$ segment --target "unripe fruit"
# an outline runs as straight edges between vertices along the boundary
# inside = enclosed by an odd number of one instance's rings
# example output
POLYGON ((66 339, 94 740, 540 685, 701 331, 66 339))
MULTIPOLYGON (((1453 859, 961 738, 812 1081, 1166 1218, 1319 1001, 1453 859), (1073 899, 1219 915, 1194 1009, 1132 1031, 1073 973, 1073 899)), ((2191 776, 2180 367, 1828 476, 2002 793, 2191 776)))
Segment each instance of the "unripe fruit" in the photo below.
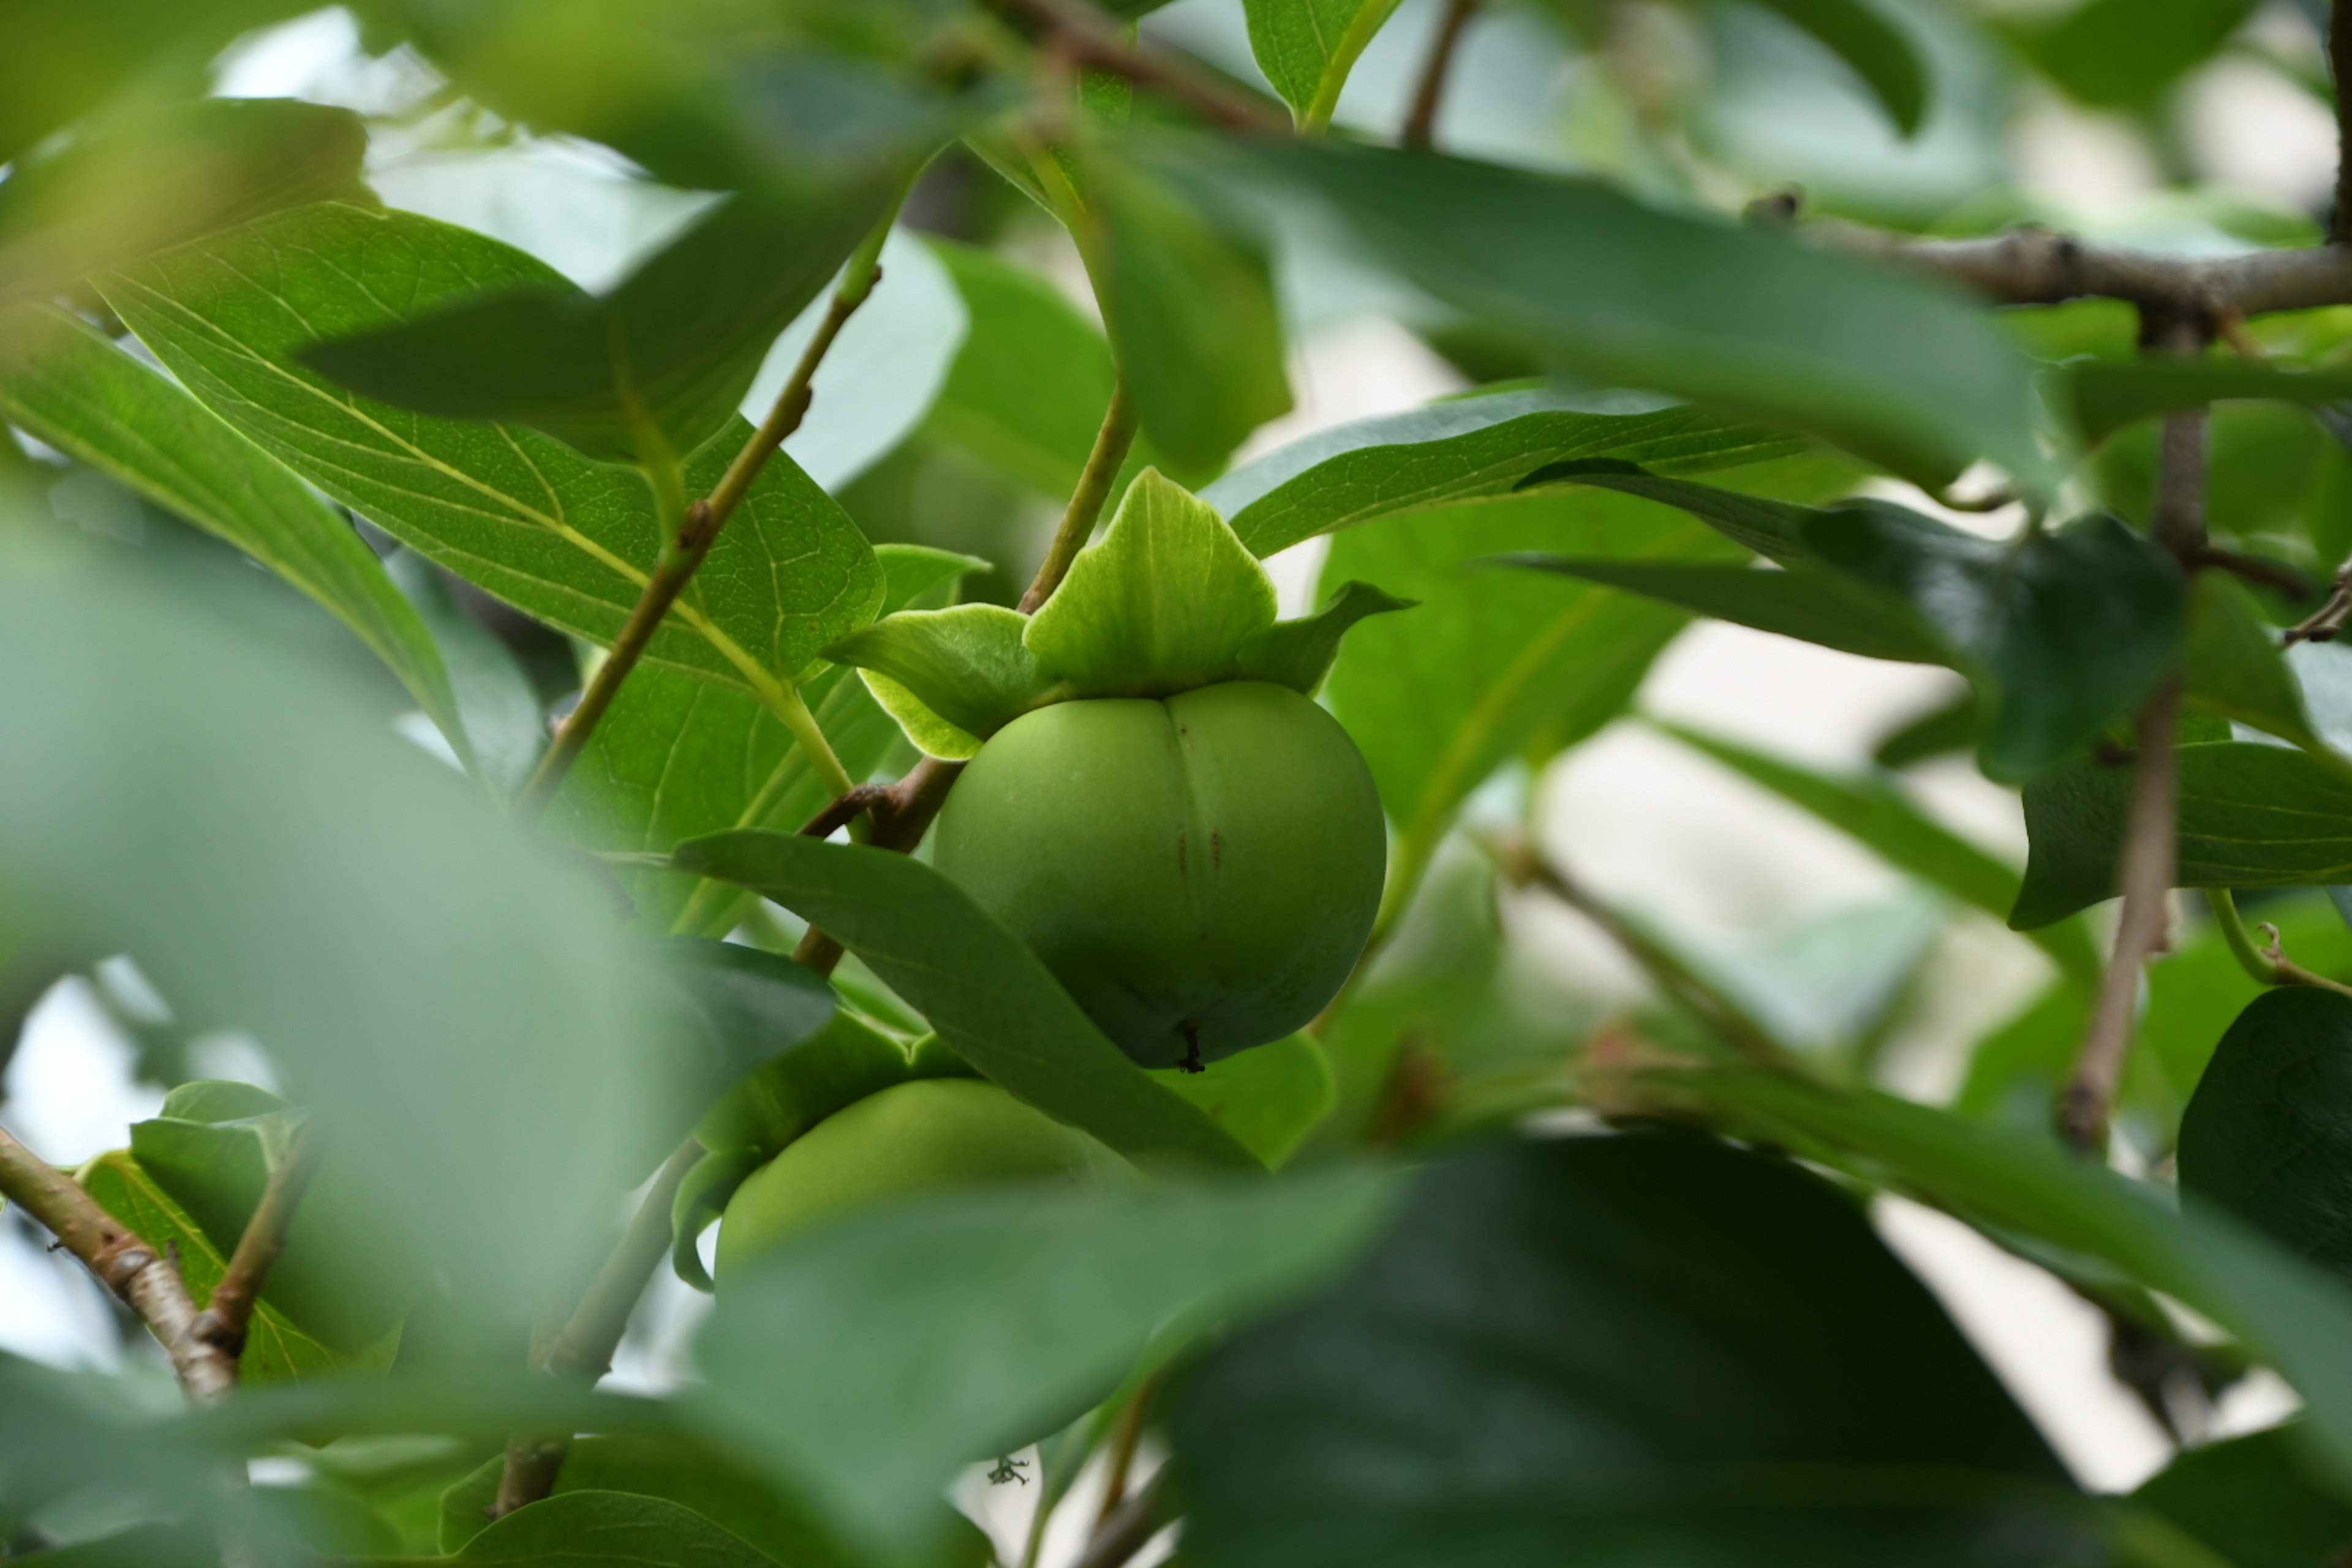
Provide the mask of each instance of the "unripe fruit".
POLYGON ((1196 1066, 1284 1037, 1310 1021, 1339 990, 1363 949, 1379 903, 1385 868, 1384 820, 1370 770, 1339 722, 1303 695, 1271 683, 1235 680, 1161 698, 1064 701, 1026 713, 991 737, 954 785, 937 825, 936 866, 1030 944, 1090 1018, 1145 1067, 1196 1066))
POLYGON ((1116 1154, 1085 1133, 1058 1122, 983 1079, 950 1078, 916 1080, 882 1089, 827 1117, 741 1183, 725 1209, 718 1242, 717 1276, 719 1281, 787 1237, 825 1220, 889 1201, 993 1184, 1053 1180, 1085 1185, 1116 1179, 1129 1169, 1116 1154))

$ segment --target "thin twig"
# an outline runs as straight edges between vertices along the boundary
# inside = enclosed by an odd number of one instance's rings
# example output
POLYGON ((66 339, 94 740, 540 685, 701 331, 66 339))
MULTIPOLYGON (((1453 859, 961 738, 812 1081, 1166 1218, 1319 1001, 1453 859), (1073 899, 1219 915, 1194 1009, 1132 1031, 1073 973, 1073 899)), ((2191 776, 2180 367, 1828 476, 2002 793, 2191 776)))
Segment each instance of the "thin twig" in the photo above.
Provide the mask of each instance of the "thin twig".
POLYGON ((1136 1555, 1168 1521, 1162 1515, 1169 1471, 1164 1466, 1100 1523, 1072 1568, 1119 1568, 1136 1555))
POLYGON ((2112 954, 2095 1006, 2060 1101, 2058 1129, 2071 1145, 2088 1153, 2101 1154, 2134 1033, 2142 971, 2147 960, 2168 945, 2168 897, 2175 880, 2178 788, 2176 742, 2181 684, 2175 676, 2142 708, 2136 721, 2136 755, 2128 822, 2120 863, 2123 900, 2112 954))
POLYGON ((270 1175, 258 1204, 247 1223, 225 1272, 193 1326, 193 1331, 236 1363, 245 1347, 251 1321, 266 1282, 283 1252, 292 1220, 316 1172, 323 1147, 313 1123, 306 1121, 296 1133, 290 1149, 270 1175))
POLYGON ((1076 554, 1086 545, 1137 434, 1137 424, 1123 379, 1116 385, 1088 458, 1045 558, 1016 607, 1022 615, 1031 614, 1043 605, 1061 582, 1076 554))
MULTIPOLYGON (((866 805, 876 826, 869 846, 901 853, 912 852, 936 817, 964 763, 925 756, 897 784, 887 788, 887 799, 866 805)), ((839 943, 814 924, 805 932, 793 957, 821 974, 830 974, 845 954, 839 943)))
POLYGON ((2352 995, 2352 987, 2303 968, 2286 957, 2279 930, 2273 923, 2263 922, 2258 928, 2266 940, 2263 947, 2257 949, 2247 931, 2231 889, 2208 889, 2208 902, 2230 952, 2250 977, 2265 985, 2306 985, 2352 995))
POLYGON ((815 372, 848 320, 869 297, 880 275, 879 255, 897 215, 897 204, 853 255, 815 332, 761 426, 741 447, 709 496, 688 504, 610 651, 531 774, 518 799, 517 811, 527 818, 545 809, 679 596, 701 567, 716 540, 771 458, 798 427, 813 400, 815 372))
POLYGON ((1286 133, 1289 121, 1255 99, 1237 91, 1182 58, 1159 51, 1144 52, 1129 42, 1116 19, 1084 0, 1002 0, 1006 8, 1027 15, 1054 34, 1053 46, 1066 58, 1142 86, 1153 87, 1183 101, 1213 123, 1233 131, 1286 133))
POLYGON ((1096 1518, 1096 1531, 1105 1530, 1127 1498, 1132 1467, 1163 1374, 1155 1373, 1142 1384, 1120 1413, 1112 1437, 1107 1463, 1104 1494, 1096 1518))
POLYGON ((1451 64, 1465 26, 1478 8, 1482 0, 1447 0, 1408 116, 1400 132, 1402 144, 1410 148, 1428 148, 1433 144, 1433 132, 1451 64))
POLYGON ((6 1131, 0 1129, 0 1193, 49 1229, 55 1237, 148 1326, 163 1347, 185 1394, 193 1405, 213 1404, 227 1396, 236 1384, 236 1360, 194 1332, 198 1311, 176 1265, 121 1224, 64 1173, 47 1164, 6 1131))
MULTIPOLYGON (((672 1234, 671 1208, 682 1181, 706 1152, 690 1135, 661 1166, 619 1242, 594 1277, 572 1314, 532 1357, 538 1368, 553 1375, 593 1383, 607 1373, 632 1315, 656 1268, 668 1254, 672 1234)), ((571 1443, 569 1435, 555 1437, 519 1436, 509 1441, 491 1515, 494 1519, 551 1495, 571 1443)))
POLYGON ((1790 1066, 1790 1052, 1744 1009, 1695 973, 1679 959, 1522 840, 1481 839, 1506 878, 1517 887, 1537 886, 1585 916, 1606 933, 1653 977, 1668 995, 1705 1021, 1742 1055, 1761 1066, 1790 1066))

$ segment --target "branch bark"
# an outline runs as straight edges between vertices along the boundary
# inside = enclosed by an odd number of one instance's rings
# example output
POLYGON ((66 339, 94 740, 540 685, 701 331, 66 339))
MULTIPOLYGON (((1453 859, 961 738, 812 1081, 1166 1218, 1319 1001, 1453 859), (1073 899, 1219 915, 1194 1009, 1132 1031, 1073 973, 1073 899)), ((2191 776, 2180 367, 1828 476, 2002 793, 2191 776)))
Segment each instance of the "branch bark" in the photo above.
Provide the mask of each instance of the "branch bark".
POLYGON ((136 1314, 162 1343, 187 1399, 197 1405, 220 1402, 235 1388, 238 1373, 236 1355, 225 1352, 195 1331, 198 1311, 173 1259, 157 1255, 145 1241, 121 1225, 66 1173, 47 1164, 6 1131, 0 1129, 0 1194, 29 1213, 136 1314))
POLYGON ((1447 0, 1409 112, 1401 132, 1401 142, 1408 148, 1427 148, 1433 145, 1434 127, 1452 62, 1464 30, 1482 0, 1447 0))
POLYGON ((236 1363, 239 1362, 263 1287, 283 1252, 291 1222, 315 1173, 322 1148, 313 1124, 306 1121, 296 1134, 292 1147, 270 1176, 260 1201, 247 1224, 223 1277, 193 1324, 193 1332, 236 1363))
POLYGON ((1072 1568, 1122 1568, 1168 1521, 1162 1510, 1167 1492, 1168 1469, 1164 1466, 1102 1521, 1072 1568))
POLYGON ((1286 134, 1290 130, 1288 119, 1255 98, 1244 94, 1179 57, 1138 49, 1114 18, 1084 0, 1000 0, 1005 9, 1026 16, 1050 31, 1064 58, 1178 98, 1213 123, 1233 131, 1286 134))

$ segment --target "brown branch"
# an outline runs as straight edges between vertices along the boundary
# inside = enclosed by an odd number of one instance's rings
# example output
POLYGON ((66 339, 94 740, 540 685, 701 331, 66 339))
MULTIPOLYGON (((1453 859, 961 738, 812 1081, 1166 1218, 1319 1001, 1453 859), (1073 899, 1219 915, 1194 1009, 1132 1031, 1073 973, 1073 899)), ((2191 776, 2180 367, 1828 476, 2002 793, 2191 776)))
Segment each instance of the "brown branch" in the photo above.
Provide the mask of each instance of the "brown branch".
POLYGON ((2220 570, 2246 581, 2272 588, 2291 600, 2299 602, 2312 597, 2316 590, 2309 576, 2298 569, 2285 563, 2203 543, 2189 553, 2186 563, 2190 568, 2220 570))
POLYGON ((173 1258, 160 1256, 143 1240, 121 1224, 64 1173, 47 1164, 4 1130, 0 1129, 0 1193, 42 1224, 147 1325, 163 1347, 185 1394, 192 1404, 213 1404, 227 1396, 236 1383, 236 1361, 194 1332, 198 1312, 173 1258))
POLYGON ((1146 1484, 1126 1499, 1096 1530, 1073 1568, 1119 1568, 1136 1555, 1168 1521, 1163 1513, 1169 1471, 1164 1465, 1146 1484))
POLYGON ((2336 100, 2339 158, 2330 232, 2331 239, 2339 244, 2352 238, 2352 100, 2348 100, 2344 83, 2347 73, 2352 71, 2352 6, 2340 0, 2333 4, 2328 42, 2330 75, 2336 100))
POLYGON ((879 254, 897 214, 896 204, 851 258, 817 329, 764 420, 740 450, 709 496, 688 504, 611 649, 527 782, 517 802, 517 811, 527 818, 544 809, 560 789, 569 771, 665 620, 669 610, 700 568, 719 533, 769 460, 799 426, 813 400, 814 374, 848 320, 868 298, 880 277, 879 254))
POLYGON ((1155 1373, 1144 1382, 1119 1414, 1108 1457, 1104 1493, 1094 1527, 1098 1531, 1108 1528, 1117 1511, 1127 1500, 1132 1468, 1163 1373, 1155 1373))
POLYGON ((1137 48, 1115 19, 1085 0, 999 0, 1006 9, 1025 15, 1050 31, 1054 48, 1063 58, 1164 92, 1182 101, 1210 121, 1229 130, 1282 134, 1289 131, 1289 121, 1252 96, 1243 94, 1181 57, 1137 48))
POLYGON ((247 1222, 225 1272, 193 1326, 193 1332, 236 1363, 245 1346, 251 1321, 266 1281, 283 1252, 291 1222, 316 1171, 322 1146, 312 1123, 306 1121, 296 1134, 291 1148, 270 1175, 258 1205, 247 1222))
POLYGON ((1408 148, 1428 148, 1433 144, 1433 132, 1450 68, 1461 36, 1482 0, 1447 0, 1409 113, 1401 132, 1401 142, 1408 148))

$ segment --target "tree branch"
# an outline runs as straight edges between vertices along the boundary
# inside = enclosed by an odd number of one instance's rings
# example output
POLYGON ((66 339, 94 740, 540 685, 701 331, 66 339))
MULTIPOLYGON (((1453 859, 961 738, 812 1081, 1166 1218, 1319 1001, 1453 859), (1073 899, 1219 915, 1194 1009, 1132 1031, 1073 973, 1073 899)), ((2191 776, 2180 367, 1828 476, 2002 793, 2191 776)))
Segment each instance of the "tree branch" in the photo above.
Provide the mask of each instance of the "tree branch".
POLYGON ((1407 148, 1428 148, 1433 144, 1433 132, 1450 68, 1463 32, 1482 0, 1447 0, 1407 119, 1402 128, 1401 142, 1407 148))
POLYGON ((814 375, 844 326, 870 295, 880 276, 879 255, 898 211, 896 204, 852 257, 814 334, 762 423, 738 453, 710 495, 688 506, 609 653, 530 775, 518 799, 517 811, 526 817, 534 816, 552 800, 577 758, 677 600, 701 566, 715 541, 769 459, 798 427, 812 402, 814 375))
POLYGON ((245 1227, 225 1273, 193 1325, 193 1332, 236 1363, 241 1356, 263 1287, 284 1249, 291 1221, 314 1174, 322 1148, 313 1123, 306 1121, 297 1132, 290 1150, 270 1175, 260 1201, 245 1227))
POLYGON ((1287 117, 1277 114, 1255 98, 1243 94, 1182 58, 1141 50, 1129 41, 1116 20, 1085 0, 999 0, 1005 9, 1025 15, 1047 29, 1065 58, 1165 92, 1187 104, 1210 121, 1229 130, 1282 134, 1290 131, 1287 117))
POLYGON ((1076 555, 1086 545, 1137 434, 1136 421, 1123 379, 1117 383, 1092 448, 1043 563, 1016 606, 1021 614, 1031 614, 1043 605, 1061 582, 1076 555))
POLYGON ((1150 1480, 1125 1500, 1098 1526, 1072 1568, 1122 1568, 1168 1522, 1163 1513, 1169 1471, 1164 1465, 1150 1480))
MULTIPOLYGON (((685 1177, 706 1152, 691 1134, 661 1166, 619 1242, 594 1277, 571 1317, 532 1357, 537 1368, 552 1375, 593 1383, 606 1373, 637 1303, 671 1245, 672 1205, 685 1177)), ((491 1515, 494 1519, 551 1495, 572 1438, 567 1435, 557 1437, 519 1436, 509 1441, 491 1515)))
POLYGON ((213 1404, 227 1396, 236 1383, 237 1362, 195 1332, 198 1313, 174 1260, 157 1255, 142 1239, 118 1222, 68 1175, 44 1162, 4 1130, 0 1130, 0 1194, 35 1217, 144 1322, 164 1348, 184 1391, 192 1405, 213 1404))

